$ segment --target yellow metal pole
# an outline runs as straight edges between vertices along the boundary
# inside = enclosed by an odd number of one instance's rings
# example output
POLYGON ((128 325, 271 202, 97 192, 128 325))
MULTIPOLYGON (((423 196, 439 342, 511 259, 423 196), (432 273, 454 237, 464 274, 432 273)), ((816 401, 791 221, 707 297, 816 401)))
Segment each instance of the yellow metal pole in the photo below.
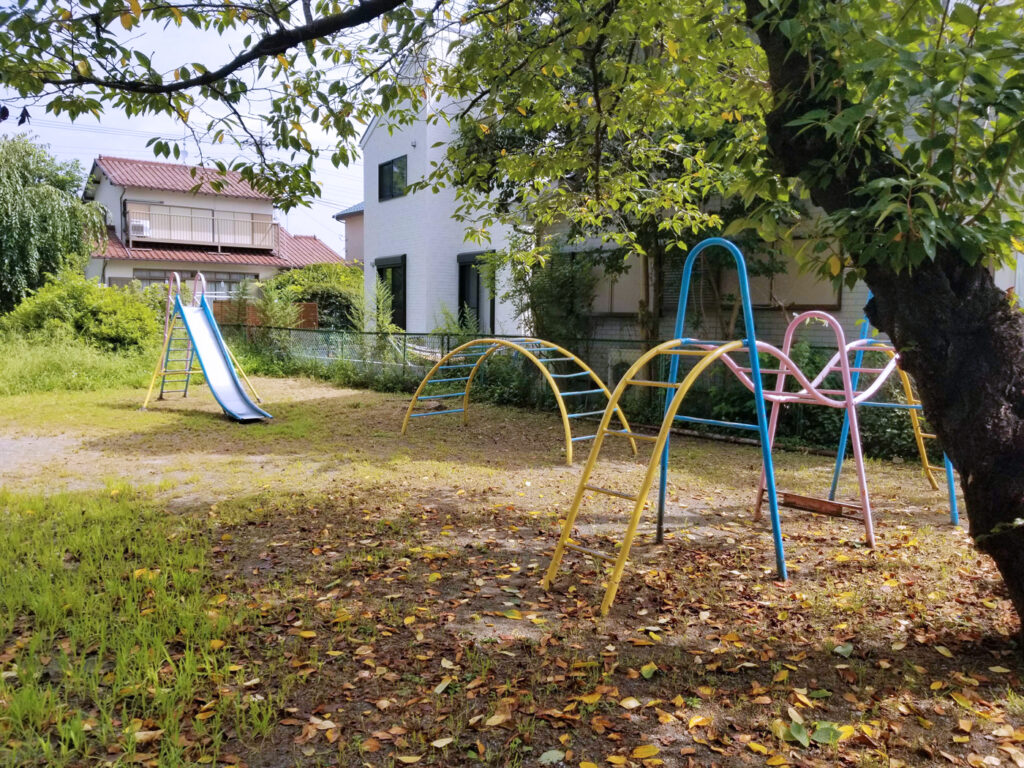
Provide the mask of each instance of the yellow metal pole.
MULTIPOLYGON (((928 457, 921 426, 921 420, 918 410, 914 408, 909 409, 913 432, 922 464, 922 471, 934 491, 939 489, 938 483, 931 469, 931 463, 928 457)), ((907 401, 909 405, 919 404, 914 392, 912 383, 907 373, 901 369, 897 367, 907 401)))
POLYGON ((556 576, 581 505, 588 481, 594 469, 608 426, 628 383, 649 361, 663 352, 674 348, 679 345, 679 340, 671 340, 656 347, 644 354, 632 365, 621 379, 612 393, 600 423, 572 503, 568 513, 550 563, 542 582, 542 588, 548 589, 556 576))
POLYGON ((232 352, 225 342, 225 347, 228 352, 230 360, 242 377, 248 387, 257 401, 258 402, 262 403, 262 399, 258 394, 232 352))
POLYGON ((503 347, 497 340, 486 340, 492 342, 492 346, 479 357, 471 371, 467 380, 463 400, 463 411, 462 415, 463 425, 468 424, 468 410, 470 389, 478 371, 484 361, 503 347))
POLYGON ((401 435, 405 435, 407 431, 408 425, 415 405, 419 396, 434 374, 450 357, 458 352, 461 347, 459 347, 445 355, 433 366, 423 379, 417 388, 412 397, 403 420, 401 431, 401 435))
POLYGON ((141 410, 146 410, 154 389, 156 381, 158 377, 164 369, 164 365, 167 355, 169 346, 173 333, 173 327, 177 320, 176 313, 173 320, 172 320, 165 336, 165 341, 163 345, 161 355, 158 361, 143 405, 141 410))
MULTIPOLYGON (((580 358, 570 351, 555 344, 551 344, 559 353, 571 357, 574 363, 589 374, 592 381, 602 389, 609 403, 613 394, 600 377, 580 358)), ((628 432, 632 431, 621 408, 616 404, 615 412, 622 427, 628 432)), ((632 448, 633 456, 637 455, 638 451, 635 439, 631 437, 628 438, 632 448)))
POLYGON ((702 359, 697 362, 680 385, 667 410, 661 426, 641 488, 637 496, 633 512, 615 564, 612 570, 601 607, 601 615, 607 615, 614 600, 647 499, 660 465, 660 458, 663 451, 676 415, 684 398, 695 381, 710 365, 729 352, 743 347, 746 342, 737 340, 708 351, 702 359))

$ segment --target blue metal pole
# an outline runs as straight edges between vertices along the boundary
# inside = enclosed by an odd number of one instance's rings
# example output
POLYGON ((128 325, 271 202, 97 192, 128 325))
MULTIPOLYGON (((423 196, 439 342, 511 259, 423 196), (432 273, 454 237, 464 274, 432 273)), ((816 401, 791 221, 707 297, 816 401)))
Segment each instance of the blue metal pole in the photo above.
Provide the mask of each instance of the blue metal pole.
POLYGON ((950 521, 952 525, 959 526, 959 521, 958 504, 956 496, 954 468, 947 454, 943 453, 944 466, 946 474, 948 492, 950 508, 950 521))
MULTIPOLYGON (((842 468, 844 462, 850 427, 849 414, 844 408, 844 413, 832 480, 828 497, 834 501, 842 468)), ((862 321, 862 327, 860 336, 861 340, 867 339, 870 332, 870 324, 865 316, 862 321)), ((862 367, 864 353, 864 349, 859 349, 855 356, 854 367, 858 369, 862 367)), ((860 371, 856 370, 851 376, 851 385, 856 392, 859 381, 860 371)))
MULTIPOLYGON (((750 358, 751 375, 755 385, 755 406, 768 494, 777 572, 781 580, 787 579, 787 573, 782 536, 774 469, 768 435, 768 426, 760 367, 746 265, 741 251, 731 242, 722 238, 707 238, 692 249, 685 262, 680 289, 680 295, 674 332, 676 340, 684 337, 685 317, 693 267, 697 258, 705 248, 716 246, 725 248, 734 258, 738 274, 744 322, 747 336, 746 343, 750 358)), ((658 542, 662 540, 662 530, 667 492, 667 478, 669 443, 667 439, 660 463, 658 518, 658 542)), ((678 376, 678 356, 672 355, 668 383, 676 383, 678 376)), ((673 390, 667 390, 665 410, 667 416, 673 390)))

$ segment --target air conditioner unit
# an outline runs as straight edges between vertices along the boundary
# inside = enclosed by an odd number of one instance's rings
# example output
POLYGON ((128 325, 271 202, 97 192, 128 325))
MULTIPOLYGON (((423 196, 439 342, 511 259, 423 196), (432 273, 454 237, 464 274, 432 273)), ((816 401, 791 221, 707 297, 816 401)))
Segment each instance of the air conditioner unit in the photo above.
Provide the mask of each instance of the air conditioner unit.
POLYGON ((150 232, 150 225, 148 220, 134 220, 129 223, 129 231, 130 237, 148 237, 150 232))

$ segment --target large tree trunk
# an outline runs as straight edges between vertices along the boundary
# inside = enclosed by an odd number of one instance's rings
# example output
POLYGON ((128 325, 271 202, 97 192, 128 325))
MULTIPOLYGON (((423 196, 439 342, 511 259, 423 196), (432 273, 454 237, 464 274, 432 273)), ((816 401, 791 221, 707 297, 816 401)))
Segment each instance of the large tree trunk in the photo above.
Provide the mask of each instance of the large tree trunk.
MULTIPOLYGON (((971 535, 978 548, 990 554, 1001 572, 1018 615, 1024 618, 1024 316, 995 284, 986 267, 969 264, 951 248, 911 271, 897 271, 875 263, 867 264, 865 278, 875 297, 866 308, 873 324, 889 336, 900 354, 902 367, 915 379, 927 418, 961 477, 971 535)), ((841 149, 821 129, 789 126, 790 122, 813 109, 835 110, 843 95, 813 88, 812 73, 820 84, 837 77, 832 59, 824 51, 795 52, 777 22, 797 16, 800 0, 774 2, 767 12, 761 0, 745 0, 748 20, 766 54, 775 106, 766 119, 769 152, 781 174, 805 178, 815 204, 829 212, 861 205, 857 191, 867 178, 894 176, 892 160, 881 151, 836 165, 841 149), (826 175, 807 171, 817 164, 834 165, 826 175)), ((857 254, 847 254, 856 263, 857 254)))
POLYGON ((955 254, 947 254, 909 274, 868 268, 866 279, 876 297, 867 306, 871 322, 890 337, 900 354, 902 367, 911 374, 917 386, 925 413, 961 477, 971 534, 978 548, 991 555, 1000 571, 1019 615, 1024 617, 1024 315, 994 283, 986 268, 969 265, 955 254))

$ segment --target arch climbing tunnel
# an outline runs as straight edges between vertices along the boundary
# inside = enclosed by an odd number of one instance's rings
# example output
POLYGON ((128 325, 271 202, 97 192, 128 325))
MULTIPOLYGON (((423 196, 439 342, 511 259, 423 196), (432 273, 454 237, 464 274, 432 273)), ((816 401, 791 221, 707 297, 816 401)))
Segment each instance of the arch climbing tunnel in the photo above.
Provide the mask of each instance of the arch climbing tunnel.
MULTIPOLYGON (((533 338, 502 339, 496 338, 481 338, 462 344, 440 358, 420 383, 406 411, 401 432, 406 435, 411 419, 460 413, 464 424, 468 422, 469 399, 472 386, 482 366, 497 354, 519 355, 537 368, 554 396, 564 428, 566 464, 573 463, 573 445, 577 442, 593 440, 597 434, 573 435, 573 423, 580 419, 604 415, 612 394, 599 376, 580 358, 565 348, 545 340, 533 338), (445 401, 459 407, 423 409, 424 403, 445 401), (593 397, 599 404, 588 409, 587 401, 593 397)), ((622 433, 628 436, 634 455, 637 448, 624 413, 617 403, 612 411, 620 425, 622 433)))

